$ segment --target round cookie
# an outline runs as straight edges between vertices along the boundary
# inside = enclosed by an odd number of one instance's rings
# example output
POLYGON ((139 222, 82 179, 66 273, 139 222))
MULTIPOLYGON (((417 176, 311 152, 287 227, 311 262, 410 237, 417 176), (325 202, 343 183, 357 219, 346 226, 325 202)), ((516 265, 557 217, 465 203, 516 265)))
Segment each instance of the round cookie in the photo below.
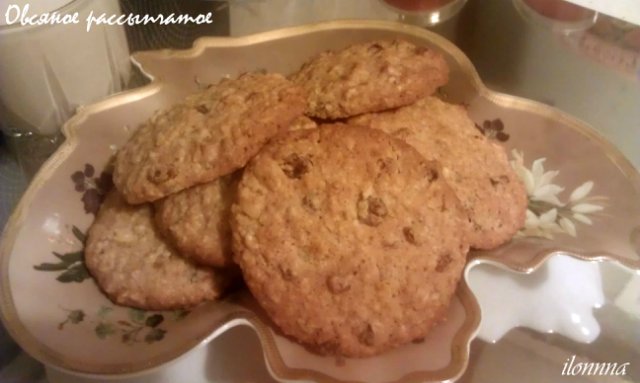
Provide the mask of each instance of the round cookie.
POLYGON ((164 242, 157 232, 153 224, 152 207, 146 204, 134 206, 128 205, 116 190, 112 190, 107 196, 94 222, 89 231, 85 251, 85 264, 101 288, 111 300, 118 304, 149 310, 164 310, 191 307, 204 301, 218 298, 228 283, 227 276, 212 269, 198 267, 182 258, 164 242))
POLYGON ((153 201, 197 184, 208 182, 242 167, 270 137, 286 129, 292 121, 303 113, 305 106, 305 97, 302 89, 278 74, 267 74, 249 73, 234 79, 226 79, 157 114, 139 128, 117 154, 113 179, 116 186, 128 202, 132 204, 153 201))
POLYGON ((201 265, 220 267, 228 266, 232 264, 230 217, 230 212, 240 174, 233 173, 202 185, 198 185, 169 196, 155 203, 155 219, 156 225, 160 231, 175 247, 182 255, 201 265))
POLYGON ((447 83, 449 70, 446 62, 442 55, 426 47, 419 47, 402 40, 382 40, 353 45, 339 51, 324 51, 303 65, 301 69, 290 77, 295 83, 299 84, 306 90, 308 97, 307 114, 322 119, 339 119, 370 112, 375 112, 410 104, 422 97, 433 94, 437 88, 447 83))
POLYGON ((326 125, 316 129, 292 131, 272 139, 245 168, 232 209, 232 224, 234 256, 241 268, 247 284, 257 300, 283 332, 320 353, 357 357, 369 356, 425 336, 436 323, 443 320, 462 272, 468 248, 464 238, 465 216, 454 193, 444 180, 436 163, 425 159, 411 146, 376 130, 345 125, 326 125))
MULTIPOLYGON (((197 185, 166 197, 155 202, 155 219, 156 225, 164 237, 168 239, 182 255, 201 265, 217 267, 225 267, 233 264, 231 246, 231 231, 229 222, 231 205, 234 199, 238 181, 241 176, 241 170, 231 175, 224 176, 208 183, 197 185)), ((314 121, 305 116, 300 116, 289 125, 288 130, 312 129, 318 127, 314 121)))
POLYGON ((440 161, 443 167, 443 175, 454 190, 468 214, 471 230, 469 241, 472 247, 480 249, 492 249, 510 240, 513 236, 524 224, 527 205, 526 189, 511 167, 505 150, 498 144, 489 140, 477 130, 463 107, 446 103, 434 97, 428 97, 412 105, 388 112, 361 116, 351 119, 350 123, 372 127, 381 130, 405 141, 413 146, 426 158, 440 161))

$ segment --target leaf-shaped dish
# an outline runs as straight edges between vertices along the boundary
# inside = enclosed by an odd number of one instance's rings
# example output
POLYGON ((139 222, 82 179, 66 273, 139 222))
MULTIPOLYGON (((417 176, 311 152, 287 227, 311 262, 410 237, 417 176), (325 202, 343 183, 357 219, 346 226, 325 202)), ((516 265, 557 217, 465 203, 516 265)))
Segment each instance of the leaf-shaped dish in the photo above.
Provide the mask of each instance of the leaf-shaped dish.
POLYGON ((633 268, 640 268, 638 248, 640 221, 640 176, 621 154, 585 124, 545 105, 489 91, 480 80, 470 61, 450 42, 423 29, 396 23, 372 21, 341 21, 286 29, 240 38, 203 38, 189 50, 140 52, 132 59, 154 82, 83 108, 63 128, 67 140, 35 177, 4 230, 0 249, 2 288, 2 321, 21 346, 40 361, 71 373, 99 375, 103 378, 147 371, 160 366, 206 343, 235 325, 249 325, 260 337, 271 372, 280 380, 399 382, 452 380, 460 376, 466 367, 470 344, 480 324, 480 310, 465 280, 461 282, 446 322, 435 329, 424 342, 409 345, 374 358, 345 360, 317 356, 277 333, 249 295, 241 292, 223 301, 202 305, 190 312, 146 312, 115 306, 99 291, 86 272, 81 255, 85 232, 91 223, 106 182, 101 175, 114 151, 127 140, 132 130, 155 111, 168 106, 202 86, 226 76, 261 69, 289 74, 315 53, 373 39, 401 38, 442 51, 451 66, 451 80, 442 93, 450 101, 466 104, 479 129, 514 151, 514 164, 527 185, 531 206, 523 236, 494 251, 473 254, 475 264, 485 261, 525 270, 559 251, 585 259, 611 259, 633 268), (544 171, 544 167, 561 170, 557 172, 544 171), (594 193, 607 199, 591 199, 594 193))

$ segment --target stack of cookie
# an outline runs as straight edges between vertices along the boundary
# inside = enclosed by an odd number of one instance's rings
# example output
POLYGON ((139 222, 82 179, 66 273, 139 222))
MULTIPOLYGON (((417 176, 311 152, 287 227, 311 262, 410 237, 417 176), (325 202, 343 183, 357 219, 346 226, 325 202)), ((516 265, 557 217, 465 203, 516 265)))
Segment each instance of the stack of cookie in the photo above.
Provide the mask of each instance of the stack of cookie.
POLYGON ((159 114, 140 127, 116 157, 114 177, 116 189, 109 194, 89 232, 85 262, 103 290, 114 302, 152 310, 183 307, 219 297, 238 265, 250 291, 281 331, 319 353, 356 357, 373 355, 423 337, 444 318, 463 270, 469 248, 491 249, 509 240, 523 224, 526 207, 525 189, 510 167, 504 150, 478 132, 463 107, 443 102, 432 95, 449 80, 445 58, 433 50, 396 40, 362 43, 337 52, 324 52, 312 59, 288 79, 278 74, 248 74, 218 83, 159 114))
POLYGON ((155 115, 137 130, 116 156, 113 178, 116 189, 109 193, 89 231, 84 262, 102 289, 114 302, 139 308, 158 310, 187 307, 220 297, 236 271, 232 258, 229 215, 241 169, 271 137, 285 129, 304 113, 305 99, 302 89, 279 74, 247 74, 235 79, 226 79, 155 115))

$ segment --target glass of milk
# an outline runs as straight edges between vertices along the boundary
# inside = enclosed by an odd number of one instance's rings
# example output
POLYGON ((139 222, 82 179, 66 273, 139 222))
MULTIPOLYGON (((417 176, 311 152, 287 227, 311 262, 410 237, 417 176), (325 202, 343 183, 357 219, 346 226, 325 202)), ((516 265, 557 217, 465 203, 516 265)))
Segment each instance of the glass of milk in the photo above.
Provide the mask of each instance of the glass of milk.
POLYGON ((111 15, 120 13, 118 0, 0 0, 0 127, 5 138, 28 177, 32 176, 46 159, 62 141, 60 129, 63 124, 75 111, 78 106, 94 102, 125 87, 130 74, 129 51, 123 26, 94 25, 87 31, 86 18, 89 13, 111 15), (39 25, 29 22, 54 13, 61 15, 72 15, 77 13, 77 23, 50 22, 39 25))

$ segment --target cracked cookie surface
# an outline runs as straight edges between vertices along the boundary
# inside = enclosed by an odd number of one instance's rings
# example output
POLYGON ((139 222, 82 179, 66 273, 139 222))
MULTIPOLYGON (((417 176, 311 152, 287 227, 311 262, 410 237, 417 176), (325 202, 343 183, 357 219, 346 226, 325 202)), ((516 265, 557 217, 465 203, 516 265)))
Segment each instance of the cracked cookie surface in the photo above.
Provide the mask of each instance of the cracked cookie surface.
POLYGON ((464 235, 465 216, 455 195, 440 175, 439 165, 426 160, 410 145, 374 129, 344 125, 324 125, 317 129, 292 131, 277 137, 267 144, 245 169, 232 210, 232 225, 234 256, 252 293, 283 332, 320 353, 357 357, 372 355, 425 336, 434 325, 443 319, 462 272, 468 248, 464 235))
POLYGON ((116 158, 113 178, 115 185, 129 203, 151 202, 195 185, 208 182, 241 168, 261 147, 269 138, 286 129, 295 119, 303 114, 306 99, 303 90, 279 74, 247 73, 235 79, 225 79, 194 95, 164 111, 158 113, 138 128, 131 138, 119 151, 116 158))
POLYGON ((506 152, 499 144, 488 139, 476 128, 463 107, 446 103, 435 97, 428 97, 412 105, 388 112, 365 115, 350 119, 351 123, 378 129, 403 140, 416 148, 425 158, 439 161, 443 167, 443 175, 454 190, 468 214, 471 225, 469 240, 471 246, 480 249, 492 249, 510 240, 513 236, 524 224, 527 205, 526 191, 523 184, 510 166, 506 152))

